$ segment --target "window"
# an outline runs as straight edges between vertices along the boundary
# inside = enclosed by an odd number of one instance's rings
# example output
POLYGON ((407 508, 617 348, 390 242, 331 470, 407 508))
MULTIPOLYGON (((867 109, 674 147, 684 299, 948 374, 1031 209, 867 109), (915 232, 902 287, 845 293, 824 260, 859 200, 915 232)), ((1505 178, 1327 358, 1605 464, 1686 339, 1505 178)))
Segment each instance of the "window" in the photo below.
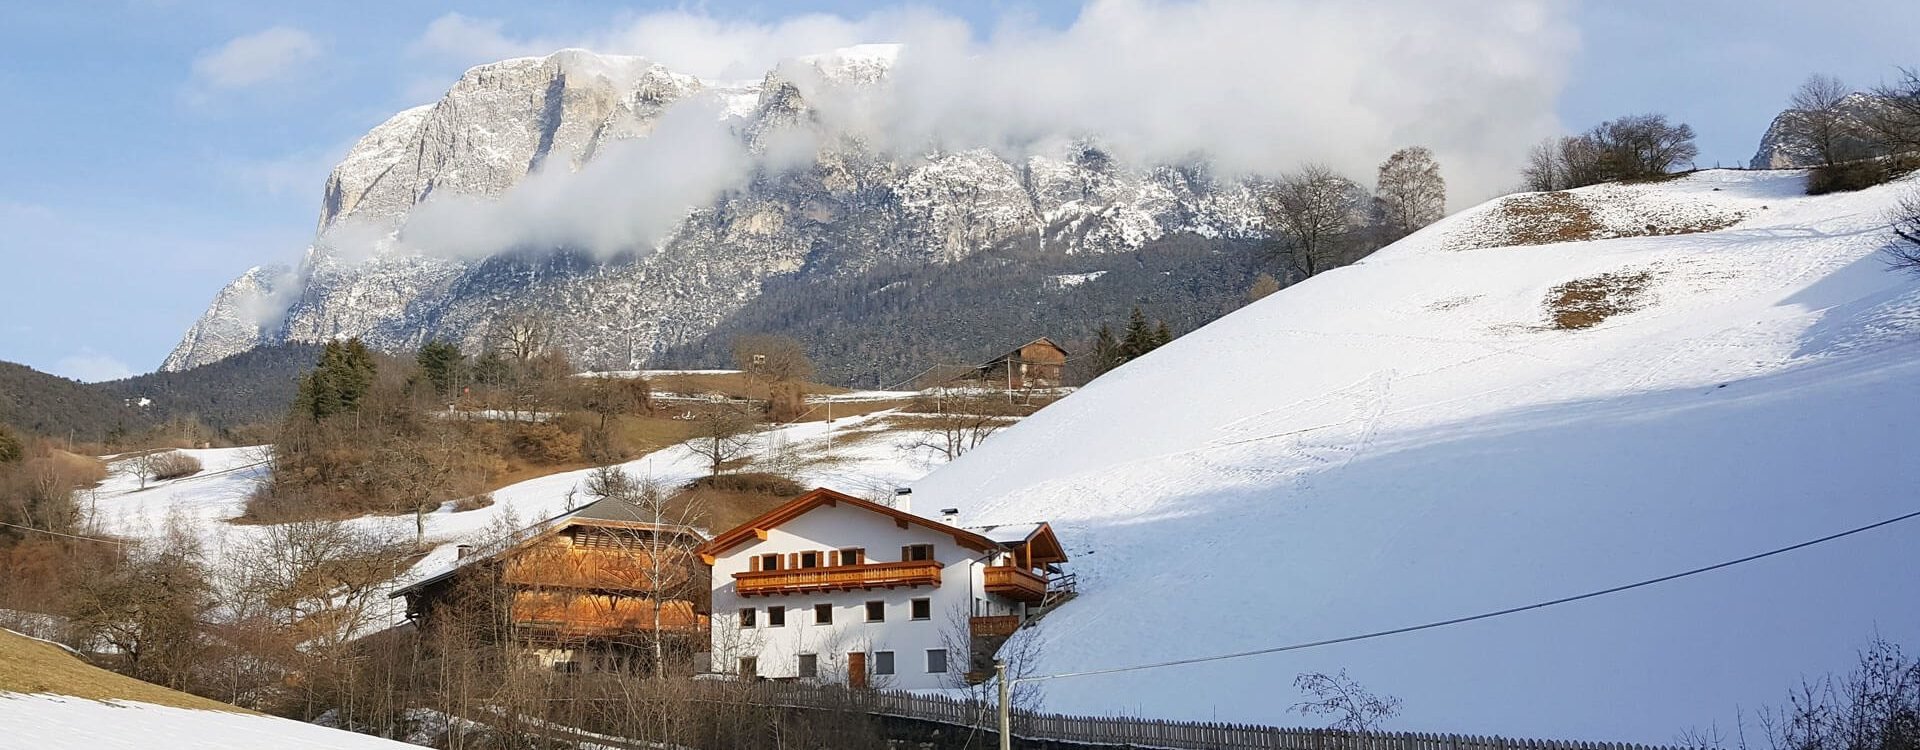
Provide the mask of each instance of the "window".
POLYGON ((865 558, 864 548, 844 548, 839 551, 839 565, 854 565, 864 563, 865 558))
POLYGON ((820 554, 817 552, 804 552, 800 554, 800 568, 811 568, 820 567, 820 554))
POLYGON ((910 601, 911 608, 910 612, 912 620, 929 620, 931 616, 931 601, 927 598, 917 598, 910 601))
POLYGON ((926 653, 927 672, 931 674, 945 673, 947 670, 947 651, 944 649, 928 649, 926 653))
POLYGON ((813 654, 800 654, 798 657, 798 677, 807 679, 816 678, 818 675, 818 662, 817 655, 813 654))
POLYGON ((738 617, 739 627, 742 629, 749 629, 755 627, 756 623, 756 610, 753 608, 744 608, 739 610, 738 617))
POLYGON ((760 564, 758 569, 769 571, 779 570, 781 566, 781 555, 777 554, 764 554, 759 556, 760 564))
POLYGON ((902 547, 902 561, 930 561, 934 559, 934 546, 930 544, 921 544, 902 547))
POLYGON ((885 619, 885 604, 881 601, 870 601, 865 604, 866 612, 866 620, 869 622, 883 622, 885 619))
POLYGON ((753 657, 743 657, 738 660, 738 672, 741 677, 746 678, 752 678, 758 676, 757 667, 757 659, 753 657))
POLYGON ((814 616, 816 624, 825 625, 832 624, 834 608, 832 604, 816 604, 814 607, 814 616))
POLYGON ((874 653, 873 675, 890 675, 894 674, 894 652, 888 651, 880 651, 874 653))
POLYGON ((785 606, 769 606, 767 609, 767 627, 784 627, 785 623, 785 606))

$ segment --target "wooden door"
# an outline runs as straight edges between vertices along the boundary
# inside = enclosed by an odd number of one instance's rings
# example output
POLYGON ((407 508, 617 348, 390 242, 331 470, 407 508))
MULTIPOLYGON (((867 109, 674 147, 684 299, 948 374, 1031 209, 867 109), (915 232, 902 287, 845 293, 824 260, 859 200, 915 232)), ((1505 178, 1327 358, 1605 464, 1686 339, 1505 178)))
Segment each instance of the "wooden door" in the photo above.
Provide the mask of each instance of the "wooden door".
POLYGON ((854 689, 865 689, 868 685, 868 677, 866 665, 866 654, 862 652, 849 652, 848 657, 848 684, 854 689))

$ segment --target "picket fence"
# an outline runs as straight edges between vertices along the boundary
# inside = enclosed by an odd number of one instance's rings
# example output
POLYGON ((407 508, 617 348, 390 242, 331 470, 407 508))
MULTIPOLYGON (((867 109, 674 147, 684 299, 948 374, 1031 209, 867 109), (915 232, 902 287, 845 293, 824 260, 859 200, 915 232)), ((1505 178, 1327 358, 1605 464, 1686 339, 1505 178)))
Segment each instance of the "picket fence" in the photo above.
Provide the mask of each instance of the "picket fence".
MULTIPOLYGON (((1623 743, 1509 738, 1504 737, 1408 732, 1354 733, 1336 730, 1212 722, 1191 722, 1104 716, 1078 716, 1014 709, 1011 733, 1023 739, 1094 745, 1181 750, 1680 750, 1684 748, 1623 743)), ((971 699, 883 690, 854 691, 801 684, 764 682, 745 685, 734 683, 730 690, 744 690, 746 695, 734 694, 731 699, 784 708, 858 712, 938 723, 973 729, 990 735, 996 731, 996 708, 993 703, 971 699)))

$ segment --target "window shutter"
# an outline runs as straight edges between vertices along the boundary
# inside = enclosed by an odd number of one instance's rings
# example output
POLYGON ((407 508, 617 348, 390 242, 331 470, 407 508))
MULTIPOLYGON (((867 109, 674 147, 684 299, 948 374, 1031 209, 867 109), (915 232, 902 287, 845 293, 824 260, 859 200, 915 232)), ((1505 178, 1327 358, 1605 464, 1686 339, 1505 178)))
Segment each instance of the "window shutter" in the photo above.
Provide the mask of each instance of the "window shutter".
POLYGON ((755 555, 750 557, 750 571, 757 571, 761 570, 761 558, 757 555, 755 555))
POLYGON ((789 553, 788 558, 788 569, 799 569, 799 553, 795 552, 796 553, 789 553))
POLYGON ((900 558, 902 562, 911 560, 911 545, 901 547, 901 554, 900 558))
POLYGON ((840 565, 840 554, 837 550, 828 552, 828 567, 834 567, 840 565))

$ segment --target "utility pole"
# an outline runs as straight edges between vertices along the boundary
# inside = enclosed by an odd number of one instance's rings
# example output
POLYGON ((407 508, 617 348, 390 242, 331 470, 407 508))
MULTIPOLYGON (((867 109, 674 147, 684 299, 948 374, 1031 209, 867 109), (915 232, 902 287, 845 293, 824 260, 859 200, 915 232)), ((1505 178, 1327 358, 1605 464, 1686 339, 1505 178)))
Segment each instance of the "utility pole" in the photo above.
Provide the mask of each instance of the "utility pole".
POLYGON ((996 659, 995 665, 998 687, 998 716, 999 750, 1011 750, 1010 716, 1011 700, 1010 687, 1007 674, 1006 663, 1004 659, 996 659))

